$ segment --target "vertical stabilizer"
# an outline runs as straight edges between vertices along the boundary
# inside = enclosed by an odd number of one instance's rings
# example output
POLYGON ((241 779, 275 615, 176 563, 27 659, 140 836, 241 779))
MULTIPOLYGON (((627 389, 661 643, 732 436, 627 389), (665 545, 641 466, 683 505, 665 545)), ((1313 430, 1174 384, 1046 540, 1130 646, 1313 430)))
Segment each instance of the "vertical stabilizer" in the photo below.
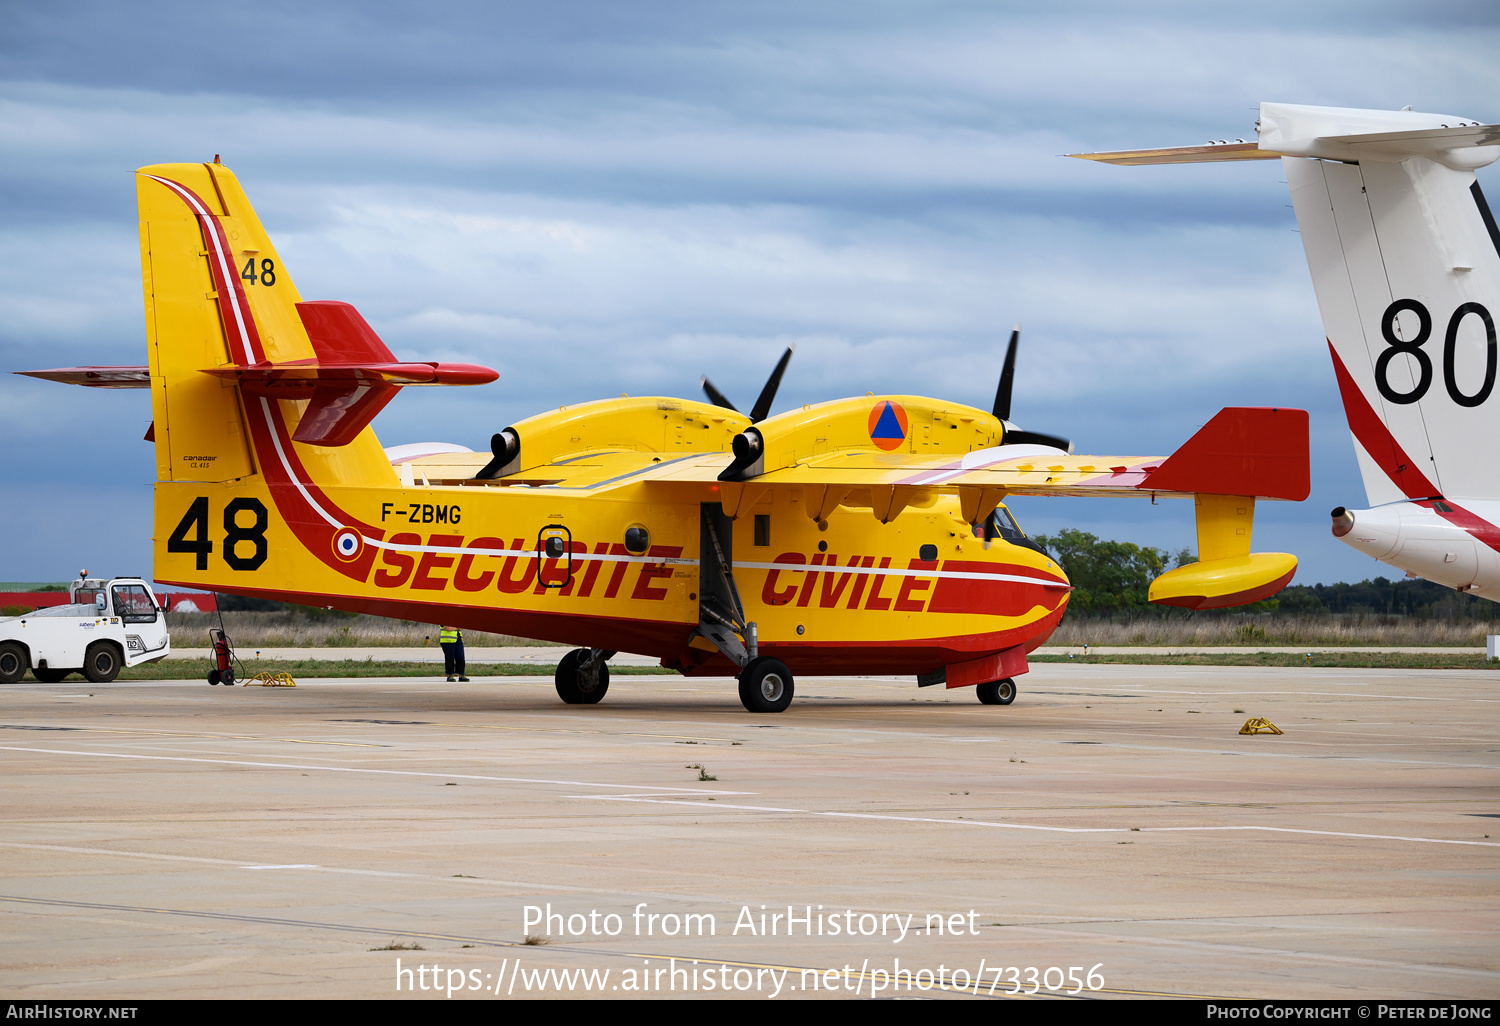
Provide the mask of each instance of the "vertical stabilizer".
POLYGON ((1500 436, 1500 399, 1496 399, 1497 355, 1495 317, 1500 314, 1500 237, 1472 169, 1494 159, 1498 147, 1484 144, 1486 128, 1458 118, 1408 112, 1330 112, 1330 124, 1319 129, 1324 109, 1265 104, 1262 109, 1261 144, 1315 154, 1282 158, 1370 505, 1440 495, 1471 498, 1500 497, 1500 453, 1487 441, 1500 436), (1470 132, 1467 147, 1435 149, 1432 137, 1458 129, 1470 132), (1359 115, 1359 135, 1339 135, 1350 115, 1359 115))
MULTIPOLYGON (((153 165, 137 172, 144 294, 159 481, 231 481, 261 472, 269 459, 280 459, 269 440, 281 426, 297 434, 316 389, 267 397, 266 390, 243 387, 243 369, 317 361, 322 354, 310 338, 299 306, 302 298, 232 171, 218 163, 153 165)), ((392 478, 388 462, 366 420, 336 440, 339 448, 300 444, 302 430, 289 457, 305 468, 305 476, 326 482, 383 483, 392 478)))
POLYGON ((223 272, 215 273, 206 236, 224 215, 224 206, 207 164, 178 164, 143 168, 137 177, 142 275, 158 481, 226 481, 254 474, 243 410, 235 389, 198 371, 236 362, 221 316, 219 298, 223 272))

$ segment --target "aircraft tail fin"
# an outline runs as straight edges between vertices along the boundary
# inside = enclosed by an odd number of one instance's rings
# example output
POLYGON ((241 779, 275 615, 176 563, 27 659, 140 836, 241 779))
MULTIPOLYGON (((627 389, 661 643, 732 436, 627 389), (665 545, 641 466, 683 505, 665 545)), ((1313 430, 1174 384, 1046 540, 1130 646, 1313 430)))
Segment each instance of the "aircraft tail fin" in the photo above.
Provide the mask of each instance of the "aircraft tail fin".
POLYGON ((1263 104, 1260 139, 1289 154, 1283 163, 1370 505, 1411 498, 1500 496, 1500 453, 1483 441, 1500 435, 1500 399, 1492 401, 1497 373, 1496 315, 1500 315, 1500 234, 1473 170, 1500 157, 1500 129, 1449 116, 1403 112, 1342 111, 1263 104))
POLYGON ((282 461, 291 443, 300 443, 292 455, 314 477, 352 484, 386 482, 392 472, 368 423, 402 386, 416 384, 475 384, 496 379, 495 372, 473 365, 399 362, 352 306, 336 302, 304 302, 232 171, 217 163, 157 165, 140 169, 137 179, 149 360, 159 481, 232 480, 255 474, 273 457, 282 461), (335 468, 318 448, 339 447, 335 468))
MULTIPOLYGON (((398 484, 395 472, 369 425, 371 418, 406 384, 478 384, 498 376, 486 367, 398 361, 351 305, 304 301, 233 173, 216 162, 157 165, 140 169, 137 176, 148 361, 158 473, 156 493, 156 573, 158 578, 207 588, 254 593, 294 577, 329 595, 340 590, 326 575, 365 580, 384 530, 349 496, 362 487, 398 484)), ((119 371, 110 378, 127 383, 140 377, 119 371)), ((48 372, 56 380, 79 379, 71 372, 48 372)), ((80 384, 102 380, 84 374, 80 384)))
POLYGON ((1262 103, 1256 143, 1220 141, 1203 146, 1076 155, 1118 165, 1282 158, 1370 505, 1436 495, 1476 498, 1500 497, 1500 453, 1487 441, 1500 435, 1500 399, 1494 399, 1498 364, 1495 318, 1500 315, 1500 229, 1473 172, 1500 157, 1500 127, 1445 114, 1349 109, 1262 103))

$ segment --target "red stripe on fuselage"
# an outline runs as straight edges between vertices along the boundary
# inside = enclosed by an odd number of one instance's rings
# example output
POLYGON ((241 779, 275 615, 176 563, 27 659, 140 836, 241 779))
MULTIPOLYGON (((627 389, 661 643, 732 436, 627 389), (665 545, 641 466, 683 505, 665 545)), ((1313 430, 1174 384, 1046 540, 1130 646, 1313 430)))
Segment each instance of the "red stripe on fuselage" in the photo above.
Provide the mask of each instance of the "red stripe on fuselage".
POLYGON ((246 403, 252 438, 274 504, 289 528, 308 551, 327 565, 352 579, 362 582, 367 580, 376 555, 376 547, 367 545, 357 559, 347 562, 337 559, 333 547, 334 535, 345 527, 357 528, 367 540, 383 540, 384 530, 367 524, 341 510, 309 477, 297 456, 278 401, 262 397, 247 397, 246 403))
MULTIPOLYGON (((1441 495, 1440 490, 1416 468, 1412 459, 1400 446, 1368 402, 1330 342, 1329 346, 1349 425, 1363 448, 1409 499, 1422 500, 1441 495)), ((1441 499, 1448 511, 1437 508, 1433 501, 1418 501, 1417 504, 1428 508, 1496 551, 1500 551, 1500 528, 1450 500, 1441 499)))
POLYGON ((1329 339, 1328 342, 1348 424, 1361 446, 1408 498, 1424 498, 1440 494, 1439 489, 1417 468, 1416 463, 1401 447, 1354 381, 1329 339))
POLYGON ((1439 516, 1461 528, 1484 544, 1500 553, 1500 528, 1448 499, 1436 499, 1416 502, 1416 504, 1431 509, 1439 516), (1439 504, 1449 508, 1446 510, 1439 508, 1439 504))
MULTIPOLYGON (((986 580, 975 578, 944 577, 939 578, 927 608, 927 612, 958 613, 976 613, 1006 616, 1020 616, 1038 606, 1050 610, 1059 609, 1059 602, 1065 602, 1068 593, 1057 586, 1067 584, 1060 578, 1051 579, 1056 583, 1019 584, 1009 579, 986 580)), ((1033 576, 1039 573, 1036 568, 1016 565, 947 560, 943 564, 943 570, 959 573, 1033 576)))

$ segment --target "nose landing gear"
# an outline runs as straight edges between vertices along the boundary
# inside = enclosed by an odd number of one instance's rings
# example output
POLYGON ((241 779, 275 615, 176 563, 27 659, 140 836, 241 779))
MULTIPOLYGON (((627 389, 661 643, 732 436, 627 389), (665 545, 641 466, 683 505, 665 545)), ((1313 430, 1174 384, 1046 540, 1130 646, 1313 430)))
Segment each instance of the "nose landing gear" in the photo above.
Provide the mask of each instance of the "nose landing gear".
POLYGON ((739 675, 739 693, 742 703, 748 711, 759 713, 778 713, 785 710, 791 703, 794 691, 794 683, 791 673, 784 663, 772 657, 760 657, 749 662, 739 675))

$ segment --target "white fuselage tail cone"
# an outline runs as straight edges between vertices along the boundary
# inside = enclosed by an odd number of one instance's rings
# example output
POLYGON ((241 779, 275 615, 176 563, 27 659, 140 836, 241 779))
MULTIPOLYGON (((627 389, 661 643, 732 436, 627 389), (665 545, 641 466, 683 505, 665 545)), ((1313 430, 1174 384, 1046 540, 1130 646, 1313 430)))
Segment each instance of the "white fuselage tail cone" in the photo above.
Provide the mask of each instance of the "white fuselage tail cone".
POLYGON ((1124 164, 1282 158, 1370 508, 1334 511, 1334 534, 1346 543, 1411 574, 1500 602, 1500 446, 1500 397, 1497 393, 1496 317, 1500 317, 1500 230, 1473 173, 1500 157, 1500 127, 1450 115, 1332 108, 1262 103, 1257 142, 1085 155, 1092 159, 1124 164))

